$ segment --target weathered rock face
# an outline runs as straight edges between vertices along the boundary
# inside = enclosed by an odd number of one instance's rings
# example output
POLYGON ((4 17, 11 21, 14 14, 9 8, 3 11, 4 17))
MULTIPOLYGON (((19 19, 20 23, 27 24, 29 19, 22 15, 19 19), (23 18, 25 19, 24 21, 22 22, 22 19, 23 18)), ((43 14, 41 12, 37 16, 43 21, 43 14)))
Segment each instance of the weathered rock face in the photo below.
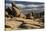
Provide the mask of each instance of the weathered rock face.
POLYGON ((15 18, 9 19, 6 21, 6 25, 10 26, 12 30, 13 29, 27 29, 38 28, 36 29, 41 28, 44 26, 43 23, 44 22, 38 22, 30 19, 26 19, 17 17, 13 17, 15 18))
POLYGON ((22 23, 23 22, 13 21, 6 21, 6 25, 12 26, 10 27, 13 29, 17 29, 22 23))
POLYGON ((41 17, 39 18, 37 17, 37 19, 36 19, 32 16, 32 13, 31 13, 31 16, 29 14, 25 16, 23 13, 20 12, 20 10, 12 3, 13 6, 12 6, 12 9, 11 8, 9 8, 6 10, 6 14, 5 15, 6 15, 5 20, 7 22, 5 24, 6 31, 12 31, 12 30, 16 30, 17 29, 19 30, 19 29, 39 29, 39 28, 44 28, 44 23, 43 22, 44 20, 42 20, 42 19, 45 19, 41 17), (13 10, 13 9, 15 9, 13 10), (42 19, 41 18, 42 18, 42 19))

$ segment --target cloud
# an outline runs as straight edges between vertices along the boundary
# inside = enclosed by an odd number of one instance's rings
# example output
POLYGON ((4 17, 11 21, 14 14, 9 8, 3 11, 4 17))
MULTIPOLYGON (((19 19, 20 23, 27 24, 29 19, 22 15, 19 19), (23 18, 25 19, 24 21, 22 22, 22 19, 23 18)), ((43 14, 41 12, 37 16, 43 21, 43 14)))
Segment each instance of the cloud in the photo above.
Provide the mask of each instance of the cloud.
POLYGON ((26 9, 26 12, 28 10, 29 11, 33 9, 26 9))
POLYGON ((27 5, 27 7, 39 7, 39 5, 35 5, 31 4, 33 5, 27 5))
POLYGON ((7 5, 8 7, 13 5, 6 3, 6 7, 7 5))
POLYGON ((16 6, 21 8, 25 8, 25 5, 21 4, 16 4, 16 6))
POLYGON ((26 5, 26 7, 44 7, 44 4, 38 4, 40 5, 35 4, 37 5, 33 4, 28 4, 30 5, 26 5))

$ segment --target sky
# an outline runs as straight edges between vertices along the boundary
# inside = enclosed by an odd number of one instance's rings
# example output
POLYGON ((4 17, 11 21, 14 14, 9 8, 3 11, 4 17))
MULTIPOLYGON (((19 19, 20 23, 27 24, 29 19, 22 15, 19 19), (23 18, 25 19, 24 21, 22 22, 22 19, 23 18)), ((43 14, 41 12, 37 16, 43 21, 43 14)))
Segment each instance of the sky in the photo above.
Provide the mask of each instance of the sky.
POLYGON ((11 1, 22 1, 33 2, 44 2, 44 0, 8 0, 11 1))
MULTIPOLYGON (((27 7, 35 7, 44 6, 42 5, 29 5, 31 4, 24 6, 26 5, 20 4, 16 4, 17 6, 22 8, 27 7)), ((33 2, 44 2, 44 0, 5 0, 8 1, 22 1, 33 2)), ((10 6, 12 5, 7 3, 7 4, 5 5, 10 6)))
MULTIPOLYGON (((20 9, 25 10, 22 12, 31 12, 29 11, 33 9, 38 10, 37 14, 38 13, 40 9, 40 13, 42 9, 43 12, 43 6, 45 5, 41 4, 26 4, 28 5, 20 4, 16 4, 16 6, 22 8, 20 9)), ((8 1, 22 1, 33 2, 44 2, 44 0, 5 0, 8 1)), ((6 7, 7 5, 8 7, 13 5, 9 4, 11 3, 6 3, 6 7)))

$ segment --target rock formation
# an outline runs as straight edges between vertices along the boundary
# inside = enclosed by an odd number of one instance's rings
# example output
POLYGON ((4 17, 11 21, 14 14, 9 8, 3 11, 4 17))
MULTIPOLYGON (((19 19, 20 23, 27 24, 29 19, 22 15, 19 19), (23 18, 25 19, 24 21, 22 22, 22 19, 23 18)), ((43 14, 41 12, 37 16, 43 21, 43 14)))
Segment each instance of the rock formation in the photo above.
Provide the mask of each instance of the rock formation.
MULTIPOLYGON (((5 15, 6 17, 5 17, 5 21, 7 22, 5 24, 6 31, 8 30, 9 31, 9 30, 11 31, 11 30, 14 30, 15 29, 16 30, 16 29, 36 29, 36 28, 39 29, 39 28, 43 28, 44 27, 44 23, 43 23, 41 18, 37 18, 37 19, 33 20, 35 18, 32 16, 32 14, 27 14, 27 15, 25 15, 22 13, 21 12, 20 9, 14 3, 13 1, 12 6, 11 8, 9 7, 7 9, 5 9, 5 15)), ((43 18, 43 19, 45 19, 43 18)), ((44 20, 43 21, 44 21, 44 20)))

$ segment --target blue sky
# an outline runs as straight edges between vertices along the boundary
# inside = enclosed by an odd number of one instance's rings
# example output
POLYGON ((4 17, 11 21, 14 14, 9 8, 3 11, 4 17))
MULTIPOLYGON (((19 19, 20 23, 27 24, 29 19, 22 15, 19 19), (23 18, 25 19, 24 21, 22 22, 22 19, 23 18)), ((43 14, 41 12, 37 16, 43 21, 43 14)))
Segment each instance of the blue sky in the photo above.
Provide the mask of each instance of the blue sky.
POLYGON ((44 0, 8 0, 11 1, 22 1, 33 2, 44 2, 44 0))

